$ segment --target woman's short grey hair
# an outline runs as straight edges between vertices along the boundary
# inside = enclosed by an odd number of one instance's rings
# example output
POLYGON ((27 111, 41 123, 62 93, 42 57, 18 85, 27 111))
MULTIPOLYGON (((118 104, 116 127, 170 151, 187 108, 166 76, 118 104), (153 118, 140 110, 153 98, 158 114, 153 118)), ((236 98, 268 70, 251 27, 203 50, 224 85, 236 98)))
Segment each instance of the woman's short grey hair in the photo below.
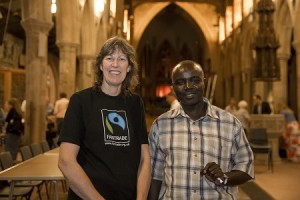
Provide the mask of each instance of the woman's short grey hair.
POLYGON ((240 100, 242 101, 239 101, 238 106, 240 108, 247 108, 248 107, 248 103, 244 100, 240 100))

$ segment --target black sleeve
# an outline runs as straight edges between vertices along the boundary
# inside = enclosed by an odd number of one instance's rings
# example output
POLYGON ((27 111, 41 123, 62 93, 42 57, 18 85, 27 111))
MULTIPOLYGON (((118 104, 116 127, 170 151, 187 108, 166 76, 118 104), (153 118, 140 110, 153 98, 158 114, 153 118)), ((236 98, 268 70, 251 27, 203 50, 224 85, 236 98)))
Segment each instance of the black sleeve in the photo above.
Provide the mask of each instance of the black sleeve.
POLYGON ((58 144, 62 142, 66 142, 76 144, 80 146, 85 133, 84 129, 83 118, 82 108, 80 98, 76 93, 70 98, 70 100, 64 119, 61 132, 59 137, 58 144))

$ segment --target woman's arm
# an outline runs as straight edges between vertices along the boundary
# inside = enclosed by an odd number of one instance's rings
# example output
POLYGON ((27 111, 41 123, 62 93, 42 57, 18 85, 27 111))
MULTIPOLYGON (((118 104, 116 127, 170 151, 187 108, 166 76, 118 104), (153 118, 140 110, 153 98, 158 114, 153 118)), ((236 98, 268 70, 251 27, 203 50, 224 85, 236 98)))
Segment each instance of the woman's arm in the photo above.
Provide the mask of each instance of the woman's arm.
POLYGON ((74 144, 68 143, 61 143, 60 147, 59 156, 58 166, 69 184, 72 191, 76 193, 81 199, 92 200, 104 200, 104 198, 99 194, 86 174, 78 163, 77 160, 77 155, 80 148, 79 146, 74 144))
POLYGON ((150 161, 150 156, 148 144, 142 144, 141 147, 141 159, 139 168, 138 173, 137 193, 137 200, 146 200, 147 198, 150 185, 151 178, 150 161))

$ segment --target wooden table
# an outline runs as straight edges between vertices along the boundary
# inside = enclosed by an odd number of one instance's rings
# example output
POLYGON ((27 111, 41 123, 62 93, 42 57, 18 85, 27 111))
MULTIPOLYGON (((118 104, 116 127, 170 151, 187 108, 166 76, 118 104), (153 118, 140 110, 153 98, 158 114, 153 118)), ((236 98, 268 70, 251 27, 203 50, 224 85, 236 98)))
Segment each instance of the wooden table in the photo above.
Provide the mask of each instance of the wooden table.
POLYGON ((65 179, 58 167, 58 163, 59 147, 43 154, 38 155, 32 158, 0 172, 0 180, 10 180, 10 195, 9 199, 13 199, 13 193, 15 181, 41 180, 42 181, 53 181, 55 188, 55 199, 57 200, 59 199, 58 188, 57 182, 65 179))

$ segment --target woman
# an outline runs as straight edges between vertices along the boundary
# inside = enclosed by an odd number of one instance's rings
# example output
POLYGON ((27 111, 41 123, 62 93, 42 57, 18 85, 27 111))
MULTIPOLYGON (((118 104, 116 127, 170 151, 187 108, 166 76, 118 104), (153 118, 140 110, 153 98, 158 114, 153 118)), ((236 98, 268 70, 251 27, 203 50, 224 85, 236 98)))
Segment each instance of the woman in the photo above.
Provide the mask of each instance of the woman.
POLYGON ((238 110, 234 113, 233 113, 242 124, 243 127, 246 134, 246 136, 248 132, 248 128, 250 121, 250 115, 247 108, 248 108, 248 104, 245 100, 241 100, 240 102, 239 100, 238 106, 238 110))
POLYGON ((83 90, 72 95, 64 120, 64 122, 59 140, 60 146, 59 167, 70 185, 70 190, 68 195, 68 199, 140 199, 146 199, 148 192, 150 181, 150 161, 143 103, 140 97, 133 93, 138 82, 137 71, 137 64, 135 60, 135 53, 133 47, 125 40, 118 37, 114 37, 105 42, 97 58, 96 67, 96 74, 97 80, 94 87, 83 90))
POLYGON ((24 127, 22 123, 22 116, 21 107, 19 101, 15 98, 13 98, 6 102, 5 106, 8 111, 5 121, 7 125, 6 129, 5 150, 10 152, 12 156, 13 159, 16 160, 19 148, 19 145, 22 132, 23 134, 24 127))
POLYGON ((280 147, 284 146, 286 151, 287 157, 290 160, 296 162, 300 162, 300 134, 298 121, 297 121, 295 116, 294 111, 285 104, 281 102, 278 102, 275 106, 275 113, 281 114, 283 115, 285 120, 286 130, 283 135, 283 139, 284 143, 282 142, 282 138, 280 138, 280 147))

